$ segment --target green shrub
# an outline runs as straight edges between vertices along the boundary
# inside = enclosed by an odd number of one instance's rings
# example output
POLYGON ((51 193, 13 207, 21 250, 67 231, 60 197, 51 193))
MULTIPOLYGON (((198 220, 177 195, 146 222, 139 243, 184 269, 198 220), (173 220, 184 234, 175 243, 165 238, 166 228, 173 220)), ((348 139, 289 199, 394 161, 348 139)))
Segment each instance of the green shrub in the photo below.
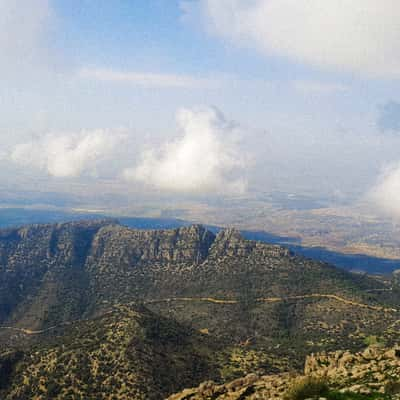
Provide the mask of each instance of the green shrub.
POLYGON ((389 400, 392 398, 380 393, 363 394, 351 392, 346 392, 342 393, 333 391, 334 392, 329 392, 326 397, 327 400, 389 400))
POLYGON ((389 381, 385 386, 385 393, 389 395, 399 394, 400 392, 400 381, 389 381))
POLYGON ((325 380, 317 378, 309 377, 304 377, 306 378, 296 379, 292 385, 287 391, 285 395, 285 400, 303 400, 316 397, 322 397, 329 392, 329 388, 325 380))
POLYGON ((364 344, 368 346, 384 346, 385 344, 385 340, 382 338, 375 335, 369 335, 371 336, 367 336, 364 340, 364 344))

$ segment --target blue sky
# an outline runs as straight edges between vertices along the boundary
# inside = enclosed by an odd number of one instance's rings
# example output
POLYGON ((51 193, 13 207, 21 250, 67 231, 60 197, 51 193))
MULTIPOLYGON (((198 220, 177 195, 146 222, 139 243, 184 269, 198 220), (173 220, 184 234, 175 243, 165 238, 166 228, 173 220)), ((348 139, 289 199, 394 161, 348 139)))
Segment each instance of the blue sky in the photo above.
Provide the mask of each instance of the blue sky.
POLYGON ((131 0, 103 1, 27 0, 24 8, 10 0, 0 2, 0 71, 4 78, 0 88, 0 133, 4 138, 1 152, 4 171, 30 175, 32 179, 57 180, 64 185, 90 177, 100 180, 113 181, 144 191, 154 189, 176 195, 189 193, 226 195, 235 192, 253 192, 293 187, 293 191, 312 191, 317 196, 341 192, 349 198, 359 198, 373 191, 387 202, 398 192, 392 187, 399 161, 399 112, 400 29, 396 21, 400 14, 400 7, 394 0, 339 0, 335 3, 321 3, 316 0, 256 0, 249 2, 237 0, 131 0), (200 167, 203 157, 209 164, 209 169, 200 167), (381 119, 389 122, 381 129, 381 119))

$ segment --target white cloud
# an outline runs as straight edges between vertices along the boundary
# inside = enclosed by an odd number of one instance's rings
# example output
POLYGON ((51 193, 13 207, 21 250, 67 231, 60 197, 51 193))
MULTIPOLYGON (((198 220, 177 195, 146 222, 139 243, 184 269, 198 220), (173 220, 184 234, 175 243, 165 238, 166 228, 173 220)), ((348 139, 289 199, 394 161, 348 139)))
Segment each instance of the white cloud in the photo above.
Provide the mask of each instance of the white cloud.
POLYGON ((83 79, 89 79, 107 82, 112 82, 129 84, 135 86, 163 88, 206 88, 219 86, 215 80, 204 78, 199 78, 185 75, 148 73, 144 72, 125 72, 102 68, 83 68, 79 71, 78 76, 83 79))
POLYGON ((377 183, 370 192, 368 196, 382 211, 395 218, 400 218, 400 163, 398 163, 386 168, 379 178, 377 183))
POLYGON ((188 19, 205 18, 208 28, 216 34, 237 44, 253 46, 268 55, 274 54, 319 67, 335 68, 339 70, 348 71, 367 76, 396 78, 400 75, 400 2, 396 0, 336 0, 332 1, 312 0, 200 0, 196 3, 185 1, 183 9, 188 19))
POLYGON ((14 148, 11 154, 11 160, 22 167, 32 168, 44 171, 50 175, 56 177, 77 177, 84 174, 94 174, 98 165, 110 157, 124 138, 121 133, 108 132, 104 130, 94 130, 92 131, 83 131, 79 133, 66 134, 60 135, 50 134, 36 140, 19 144, 14 148))
POLYGON ((149 150, 142 155, 142 159, 137 167, 125 170, 125 177, 153 186, 161 190, 192 193, 217 192, 243 192, 245 188, 245 181, 238 176, 245 164, 244 159, 235 143, 235 139, 237 128, 232 122, 227 121, 221 113, 214 108, 202 108, 193 110, 187 109, 181 109, 177 114, 177 122, 182 132, 182 136, 166 144, 162 148, 149 150))

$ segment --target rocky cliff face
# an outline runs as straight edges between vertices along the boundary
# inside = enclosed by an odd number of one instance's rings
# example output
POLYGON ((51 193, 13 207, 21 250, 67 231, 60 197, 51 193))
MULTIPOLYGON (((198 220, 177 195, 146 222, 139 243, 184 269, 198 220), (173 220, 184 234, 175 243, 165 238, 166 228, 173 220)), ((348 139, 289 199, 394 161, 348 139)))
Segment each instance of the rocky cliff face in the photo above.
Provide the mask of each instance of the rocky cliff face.
POLYGON ((252 256, 277 257, 290 257, 290 251, 280 246, 274 245, 270 245, 263 243, 254 241, 244 240, 239 231, 231 228, 219 232, 210 250, 210 258, 217 259, 220 257, 248 257, 252 256))
POLYGON ((150 271, 161 267, 169 269, 168 265, 199 265, 207 256, 215 237, 212 233, 199 226, 160 231, 141 231, 128 229, 108 220, 104 221, 78 222, 52 225, 36 225, 15 229, 0 231, 0 323, 27 326, 36 329, 68 319, 78 319, 92 303, 96 307, 98 297, 100 302, 115 295, 115 300, 120 300, 121 294, 128 294, 124 299, 131 301, 145 294, 148 287, 155 282, 150 271), (142 269, 148 267, 147 272, 142 269))
POLYGON ((49 225, 34 225, 17 229, 12 229, 0 231, 0 323, 16 323, 19 319, 33 327, 39 327, 47 319, 51 306, 55 307, 59 303, 65 303, 64 295, 69 292, 71 298, 70 309, 62 312, 66 318, 78 315, 83 302, 84 288, 85 283, 84 268, 93 239, 101 227, 110 224, 110 221, 99 221, 89 223, 83 222, 49 225))
POLYGON ((92 245, 90 262, 106 264, 109 262, 122 261, 130 265, 156 263, 175 264, 198 264, 204 261, 215 238, 214 234, 208 231, 204 227, 197 225, 180 228, 172 230, 152 230, 148 231, 140 230, 133 230, 120 226, 107 226, 100 230, 94 239, 92 245))
POLYGON ((34 268, 50 264, 54 265, 58 264, 78 266, 84 265, 89 250, 94 236, 102 226, 111 224, 111 221, 95 221, 91 222, 79 222, 49 225, 34 225, 16 229, 0 230, 0 268, 4 269, 17 271, 19 269, 29 270, 28 266, 34 268))

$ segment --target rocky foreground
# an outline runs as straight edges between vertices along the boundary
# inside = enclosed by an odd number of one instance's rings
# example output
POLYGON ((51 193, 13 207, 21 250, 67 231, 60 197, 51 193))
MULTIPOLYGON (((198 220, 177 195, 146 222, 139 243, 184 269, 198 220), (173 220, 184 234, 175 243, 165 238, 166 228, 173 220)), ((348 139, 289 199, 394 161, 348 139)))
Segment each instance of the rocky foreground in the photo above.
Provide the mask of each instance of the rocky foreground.
POLYGON ((303 375, 283 374, 260 376, 256 374, 251 374, 222 385, 218 385, 210 381, 203 383, 196 388, 188 389, 169 397, 168 400, 204 400, 208 399, 223 400, 248 400, 265 399, 300 400, 310 398, 310 399, 400 399, 400 348, 387 349, 377 346, 371 346, 362 352, 356 353, 351 353, 347 351, 338 351, 307 356, 303 375))

